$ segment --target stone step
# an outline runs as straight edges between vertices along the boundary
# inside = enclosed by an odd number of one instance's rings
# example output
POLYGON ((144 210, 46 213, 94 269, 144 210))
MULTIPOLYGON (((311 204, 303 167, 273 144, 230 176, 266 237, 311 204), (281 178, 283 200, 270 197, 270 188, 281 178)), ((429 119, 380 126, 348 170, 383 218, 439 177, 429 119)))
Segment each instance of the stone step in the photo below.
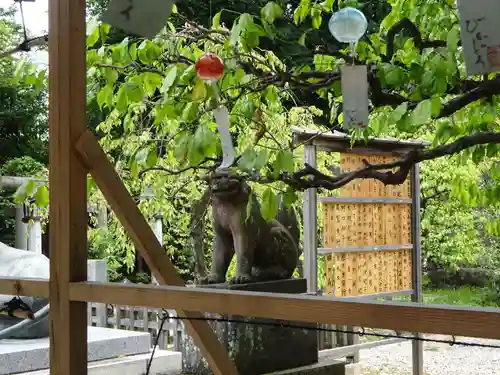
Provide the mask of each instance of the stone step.
MULTIPOLYGON (((88 358, 89 362, 110 359, 122 356, 128 356, 149 353, 151 346, 150 333, 95 327, 88 327, 88 358)), ((45 369, 49 368, 49 338, 25 340, 0 340, 0 375, 5 375, 45 369)))
POLYGON ((318 362, 314 364, 286 370, 265 374, 268 375, 348 375, 347 368, 345 361, 343 361, 329 357, 320 357, 318 362))
MULTIPOLYGON (((93 362, 88 363, 88 375, 138 375, 146 373, 151 354, 142 354, 93 362)), ((151 365, 149 375, 180 375, 182 372, 182 364, 181 353, 157 349, 154 354, 154 358, 151 365)), ((21 375, 50 375, 50 371, 46 369, 37 371, 24 373, 21 375)))

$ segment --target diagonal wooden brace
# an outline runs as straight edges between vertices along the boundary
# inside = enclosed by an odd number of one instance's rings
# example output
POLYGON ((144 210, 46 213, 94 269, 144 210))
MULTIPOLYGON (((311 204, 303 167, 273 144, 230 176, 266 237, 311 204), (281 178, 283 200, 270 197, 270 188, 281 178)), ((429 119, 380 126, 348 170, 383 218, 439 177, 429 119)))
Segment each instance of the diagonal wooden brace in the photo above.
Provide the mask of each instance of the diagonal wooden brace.
MULTIPOLYGON (((184 282, 160 244, 151 228, 138 208, 130 194, 91 131, 86 131, 77 142, 75 146, 82 158, 83 163, 87 166, 92 177, 140 252, 159 283, 175 286, 185 286, 184 282)), ((207 322, 202 320, 186 320, 185 324, 194 341, 216 375, 238 375, 238 371, 207 322)), ((203 313, 190 311, 177 311, 180 317, 199 319, 203 317, 203 313)))

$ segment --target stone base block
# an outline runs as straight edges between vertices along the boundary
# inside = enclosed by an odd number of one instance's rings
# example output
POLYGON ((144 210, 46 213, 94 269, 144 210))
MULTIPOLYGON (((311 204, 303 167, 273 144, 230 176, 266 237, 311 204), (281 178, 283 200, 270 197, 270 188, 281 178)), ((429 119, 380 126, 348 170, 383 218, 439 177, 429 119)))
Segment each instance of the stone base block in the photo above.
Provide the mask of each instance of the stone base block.
MULTIPOLYGON (((88 375, 136 375, 145 374, 147 370, 147 366, 151 353, 142 354, 88 363, 88 375)), ((182 375, 182 364, 181 353, 156 349, 149 373, 151 375, 182 375)), ((38 371, 25 373, 22 375, 50 375, 50 371, 47 369, 38 371)))
POLYGON ((353 363, 346 365, 346 370, 345 375, 360 375, 362 370, 361 364, 359 363, 353 363))
POLYGON ((327 358, 320 358, 318 363, 307 366, 275 372, 265 375, 348 375, 347 370, 347 366, 344 361, 335 360, 325 357, 327 358))
MULTIPOLYGON (((151 341, 150 334, 146 332, 140 332, 94 327, 88 327, 88 358, 89 362, 125 356, 149 353, 151 346, 151 341)), ((21 340, 17 339, 0 340, 0 375, 12 374, 49 368, 49 338, 41 338, 43 339, 21 340)))
MULTIPOLYGON (((259 375, 287 369, 310 365, 318 362, 317 332, 312 329, 293 328, 283 327, 278 324, 294 324, 305 326, 304 322, 293 322, 238 316, 222 316, 218 314, 205 314, 209 317, 220 319, 227 318, 231 322, 219 322, 209 321, 219 340, 234 361, 241 375, 259 375)), ((306 279, 290 279, 286 280, 253 283, 244 285, 231 285, 221 284, 202 287, 238 290, 297 294, 306 292, 306 279)), ((189 335, 183 335, 181 345, 184 372, 195 375, 207 375, 213 374, 189 335)))

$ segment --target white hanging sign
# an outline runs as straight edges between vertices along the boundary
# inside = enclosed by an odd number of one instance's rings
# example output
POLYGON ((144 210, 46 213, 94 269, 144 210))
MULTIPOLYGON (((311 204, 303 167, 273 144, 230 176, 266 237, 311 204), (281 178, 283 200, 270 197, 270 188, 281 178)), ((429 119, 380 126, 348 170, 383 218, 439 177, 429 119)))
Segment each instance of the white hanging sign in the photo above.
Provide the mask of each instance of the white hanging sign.
POLYGON ((343 102, 343 127, 346 129, 367 128, 368 124, 368 86, 367 65, 346 65, 341 68, 341 86, 343 102))
POLYGON ((105 23, 131 33, 150 39, 156 36, 160 31, 167 24, 167 20, 172 12, 173 0, 110 0, 107 8, 100 19, 105 23))
POLYGON ((214 114, 216 122, 217 128, 221 142, 223 157, 221 165, 216 170, 224 170, 229 168, 233 165, 235 158, 235 153, 233 145, 229 128, 230 122, 228 109, 224 106, 221 106, 214 110, 214 114))
POLYGON ((493 72, 500 71, 500 29, 498 26, 498 18, 500 15, 500 0, 458 0, 457 5, 459 12, 461 39, 467 76, 482 74, 488 74, 493 72))

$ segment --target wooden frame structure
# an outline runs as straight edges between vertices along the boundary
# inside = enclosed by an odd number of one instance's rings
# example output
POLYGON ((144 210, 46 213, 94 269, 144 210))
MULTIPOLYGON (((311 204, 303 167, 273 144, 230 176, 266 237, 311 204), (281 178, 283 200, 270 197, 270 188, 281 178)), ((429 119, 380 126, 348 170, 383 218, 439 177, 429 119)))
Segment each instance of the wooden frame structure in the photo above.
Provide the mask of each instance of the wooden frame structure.
MULTIPOLYGON (((303 269, 312 293, 317 286, 317 256, 325 256, 325 267, 334 266, 341 275, 334 278, 345 287, 341 288, 326 271, 327 295, 343 298, 391 298, 397 295, 411 295, 413 302, 422 302, 420 226, 420 189, 419 164, 413 167, 409 177, 403 184, 396 186, 385 186, 379 181, 367 179, 363 180, 354 180, 340 189, 340 197, 323 197, 318 199, 316 189, 308 189, 304 202, 304 263, 308 266, 303 269), (323 203, 325 211, 324 231, 325 247, 317 249, 317 202, 323 203), (387 260, 388 263, 383 271, 380 263, 387 260), (361 284, 370 281, 368 288, 361 288, 361 284), (340 212, 343 222, 336 223, 340 212), (402 281, 397 290, 395 280, 402 281), (371 269, 376 270, 372 276, 367 278, 367 274, 371 274, 371 269), (388 259, 383 259, 385 254, 389 254, 388 259)), ((352 138, 342 133, 327 133, 301 129, 292 127, 294 145, 304 145, 304 162, 316 168, 316 156, 318 152, 341 152, 340 166, 343 172, 355 171, 363 166, 363 159, 367 159, 369 163, 387 163, 411 150, 426 147, 426 142, 370 138, 366 141, 352 143, 352 138)), ((423 375, 423 347, 421 341, 413 341, 413 375, 423 375)), ((352 339, 356 348, 357 337, 352 339)))
MULTIPOLYGON (((374 301, 354 301, 334 300, 317 296, 296 296, 220 290, 187 288, 164 252, 154 233, 144 218, 92 133, 86 129, 85 109, 86 103, 85 80, 85 0, 49 0, 49 81, 50 160, 51 272, 50 281, 6 279, 0 279, 0 294, 50 297, 50 375, 82 375, 87 373, 87 301, 176 309, 180 317, 202 319, 202 311, 234 315, 241 315, 316 323, 335 324, 391 329, 401 331, 421 332, 500 339, 500 312, 496 309, 414 305, 403 303, 382 303, 374 301), (86 176, 89 171, 159 282, 169 286, 92 283, 87 281, 86 212, 86 176)), ((205 321, 201 320, 186 320, 186 326, 216 375, 238 375, 237 370, 205 321)))

